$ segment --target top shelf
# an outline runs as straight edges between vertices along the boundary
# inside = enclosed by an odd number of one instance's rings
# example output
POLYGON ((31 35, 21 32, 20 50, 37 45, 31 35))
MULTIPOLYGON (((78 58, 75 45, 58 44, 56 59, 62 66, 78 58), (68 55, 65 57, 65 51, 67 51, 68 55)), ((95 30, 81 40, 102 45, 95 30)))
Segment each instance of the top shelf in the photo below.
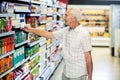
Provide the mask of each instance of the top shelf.
POLYGON ((31 3, 40 5, 41 3, 42 2, 35 1, 31 1, 31 3))
POLYGON ((66 8, 63 8, 63 7, 51 4, 48 4, 36 1, 31 1, 31 3, 35 4, 48 6, 53 7, 64 9, 66 8))
POLYGON ((31 1, 29 0, 19 0, 17 1, 29 2, 31 1))

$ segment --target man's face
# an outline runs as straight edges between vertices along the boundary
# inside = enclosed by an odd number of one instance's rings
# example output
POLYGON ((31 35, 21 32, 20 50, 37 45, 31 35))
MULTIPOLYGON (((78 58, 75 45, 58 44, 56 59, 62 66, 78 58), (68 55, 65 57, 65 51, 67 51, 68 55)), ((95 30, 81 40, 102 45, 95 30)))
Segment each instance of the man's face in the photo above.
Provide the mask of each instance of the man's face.
POLYGON ((76 20, 75 16, 70 13, 71 10, 67 10, 65 14, 64 21, 65 19, 66 25, 67 25, 71 28, 73 28, 73 26, 72 26, 75 22, 75 18, 76 20))

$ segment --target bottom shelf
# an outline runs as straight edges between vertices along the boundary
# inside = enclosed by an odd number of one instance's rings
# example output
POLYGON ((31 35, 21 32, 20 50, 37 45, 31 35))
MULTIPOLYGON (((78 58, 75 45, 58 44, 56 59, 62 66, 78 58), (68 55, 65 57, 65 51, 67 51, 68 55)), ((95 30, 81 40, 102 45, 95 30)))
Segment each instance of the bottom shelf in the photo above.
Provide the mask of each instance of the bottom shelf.
POLYGON ((62 57, 55 67, 48 76, 46 80, 49 80, 52 75, 55 71, 61 62, 62 61, 62 57))
POLYGON ((49 80, 52 75, 55 71, 61 62, 62 61, 62 57, 60 57, 58 63, 57 62, 55 66, 51 66, 52 64, 52 62, 49 64, 46 70, 47 71, 43 71, 45 72, 40 76, 38 76, 40 77, 35 80, 49 80))
POLYGON ((99 37, 95 38, 92 37, 91 39, 92 43, 92 46, 105 46, 109 47, 110 46, 110 42, 111 42, 110 38, 99 37))

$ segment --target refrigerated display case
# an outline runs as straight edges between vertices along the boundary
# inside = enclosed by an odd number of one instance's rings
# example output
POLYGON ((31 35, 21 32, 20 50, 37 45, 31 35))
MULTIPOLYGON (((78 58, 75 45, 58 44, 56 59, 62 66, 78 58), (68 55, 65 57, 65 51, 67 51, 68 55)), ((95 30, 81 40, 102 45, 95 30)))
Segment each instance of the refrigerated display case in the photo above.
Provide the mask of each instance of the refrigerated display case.
POLYGON ((82 24, 84 28, 85 28, 89 31, 91 35, 92 45, 95 46, 110 46, 111 39, 110 32, 111 32, 110 29, 111 25, 110 24, 111 10, 111 6, 107 6, 99 5, 100 6, 96 5, 98 6, 92 5, 78 5, 80 6, 76 5, 78 6, 74 5, 75 6, 71 5, 69 6, 72 7, 76 7, 80 9, 80 24, 82 24))

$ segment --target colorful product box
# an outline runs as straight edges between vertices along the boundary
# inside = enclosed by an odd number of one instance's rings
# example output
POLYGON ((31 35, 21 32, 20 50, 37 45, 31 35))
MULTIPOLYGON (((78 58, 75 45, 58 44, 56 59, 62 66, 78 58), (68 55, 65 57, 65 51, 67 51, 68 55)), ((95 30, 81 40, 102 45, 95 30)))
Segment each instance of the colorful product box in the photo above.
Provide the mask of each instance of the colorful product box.
POLYGON ((15 65, 24 60, 25 59, 24 52, 24 46, 23 46, 19 48, 18 48, 13 55, 13 59, 14 65, 15 65))

